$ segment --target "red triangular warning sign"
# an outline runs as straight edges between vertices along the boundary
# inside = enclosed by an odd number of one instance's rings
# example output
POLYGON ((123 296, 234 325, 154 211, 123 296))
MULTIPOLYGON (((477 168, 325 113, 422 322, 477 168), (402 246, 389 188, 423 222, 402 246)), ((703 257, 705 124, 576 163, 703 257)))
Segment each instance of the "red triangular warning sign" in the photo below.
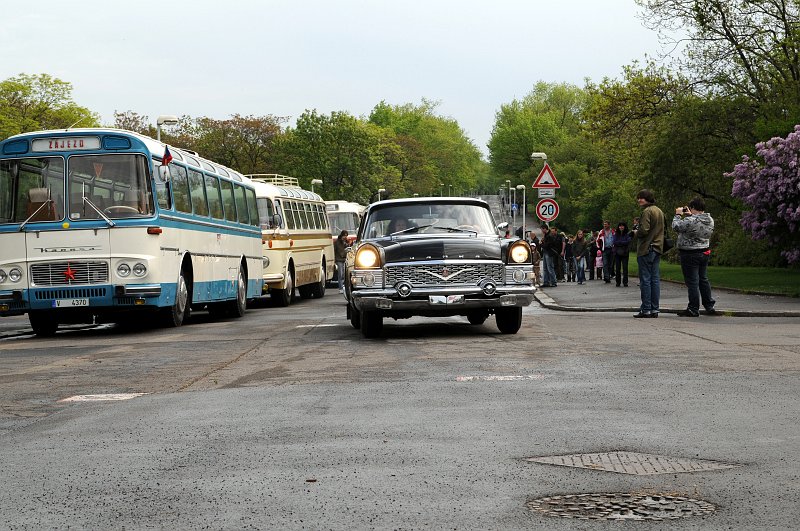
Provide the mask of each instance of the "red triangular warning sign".
POLYGON ((534 182, 531 188, 539 188, 556 189, 561 188, 553 173, 551 169, 547 163, 545 163, 543 168, 534 182))

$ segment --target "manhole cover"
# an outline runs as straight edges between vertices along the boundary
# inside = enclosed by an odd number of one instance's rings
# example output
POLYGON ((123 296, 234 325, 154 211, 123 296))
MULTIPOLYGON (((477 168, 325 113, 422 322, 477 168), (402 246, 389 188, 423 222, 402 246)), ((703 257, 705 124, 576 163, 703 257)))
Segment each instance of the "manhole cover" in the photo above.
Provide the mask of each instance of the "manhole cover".
POLYGON ((652 494, 608 493, 601 494, 585 494, 554 496, 529 501, 525 504, 529 510, 548 516, 586 520, 645 520, 662 521, 697 516, 705 516, 715 512, 715 506, 704 501, 682 497, 652 494))
POLYGON ((736 468, 741 465, 698 459, 676 458, 651 454, 628 452, 608 452, 606 453, 593 453, 538 457, 533 457, 526 459, 530 462, 605 471, 636 475, 652 475, 672 473, 683 473, 736 468))

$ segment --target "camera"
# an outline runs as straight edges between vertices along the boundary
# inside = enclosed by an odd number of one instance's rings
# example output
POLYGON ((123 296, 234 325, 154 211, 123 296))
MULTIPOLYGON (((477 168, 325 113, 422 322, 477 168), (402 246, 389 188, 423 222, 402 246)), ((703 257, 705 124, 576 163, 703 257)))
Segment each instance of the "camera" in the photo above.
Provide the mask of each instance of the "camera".
POLYGON ((690 212, 690 211, 687 207, 683 207, 682 210, 683 213, 685 214, 689 214, 690 212))

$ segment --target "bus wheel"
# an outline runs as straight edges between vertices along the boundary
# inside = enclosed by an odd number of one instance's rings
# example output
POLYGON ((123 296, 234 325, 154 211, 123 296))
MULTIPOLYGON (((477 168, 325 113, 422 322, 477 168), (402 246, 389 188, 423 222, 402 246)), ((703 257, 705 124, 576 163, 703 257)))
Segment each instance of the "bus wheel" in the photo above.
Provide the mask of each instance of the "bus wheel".
POLYGON ((284 307, 289 306, 293 299, 295 287, 294 278, 294 271, 290 268, 288 271, 285 289, 274 289, 270 290, 271 298, 273 300, 273 304, 277 306, 284 307))
POLYGON ((240 266, 237 279, 236 294, 236 299, 230 303, 230 313, 232 317, 239 318, 245 314, 247 303, 246 297, 247 287, 247 278, 242 267, 240 266))
POLYGON ((366 338, 375 338, 381 335, 383 325, 383 316, 377 311, 361 311, 361 327, 362 335, 366 338))
POLYGON ((187 282, 185 276, 185 270, 181 269, 176 287, 176 291, 175 300, 172 306, 163 309, 164 316, 163 321, 166 326, 171 327, 179 327, 187 320, 191 310, 189 302, 190 298, 190 287, 187 282))
POLYGON ((311 295, 315 298, 320 298, 324 297, 326 289, 326 268, 323 262, 321 266, 320 277, 319 282, 315 283, 311 288, 311 295))
POLYGON ((49 315, 45 312, 31 311, 29 313, 29 321, 34 333, 38 336, 45 337, 49 337, 54 336, 58 328, 58 321, 56 320, 54 315, 49 315))

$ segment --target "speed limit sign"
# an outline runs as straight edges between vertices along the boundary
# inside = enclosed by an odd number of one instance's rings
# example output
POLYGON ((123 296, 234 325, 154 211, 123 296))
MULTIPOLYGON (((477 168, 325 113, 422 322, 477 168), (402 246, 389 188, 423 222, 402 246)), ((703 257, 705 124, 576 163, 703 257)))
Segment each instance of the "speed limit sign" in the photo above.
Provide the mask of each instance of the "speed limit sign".
POLYGON ((557 218, 559 211, 559 207, 556 201, 551 198, 546 198, 539 201, 536 207, 537 217, 544 222, 550 222, 557 218))

